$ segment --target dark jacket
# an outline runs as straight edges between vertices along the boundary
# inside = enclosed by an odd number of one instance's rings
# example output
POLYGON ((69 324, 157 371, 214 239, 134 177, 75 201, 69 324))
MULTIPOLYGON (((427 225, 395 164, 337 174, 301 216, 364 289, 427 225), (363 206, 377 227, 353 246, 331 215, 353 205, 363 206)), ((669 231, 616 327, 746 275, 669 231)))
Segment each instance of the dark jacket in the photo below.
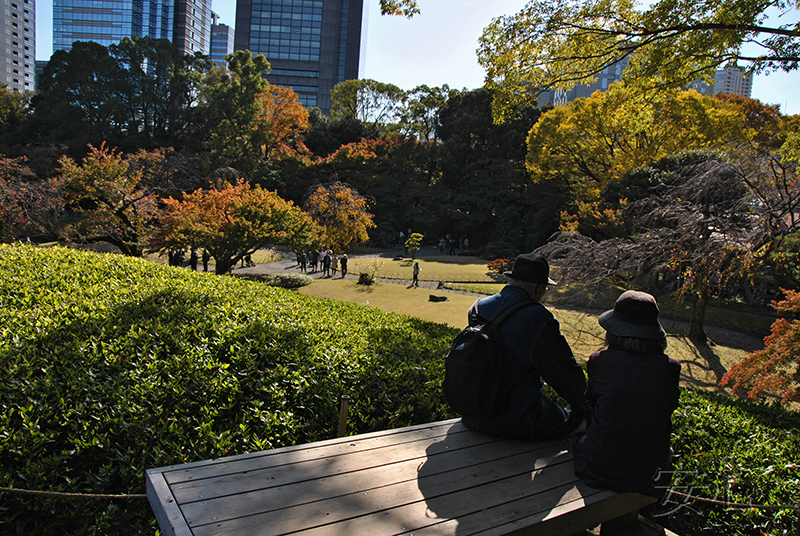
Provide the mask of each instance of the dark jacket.
POLYGON ((631 352, 619 349, 608 349, 591 355, 587 365, 589 379, 587 396, 592 407, 589 426, 584 434, 576 439, 574 457, 576 474, 584 478, 592 485, 624 492, 629 491, 655 496, 663 496, 671 468, 670 444, 672 412, 678 407, 680 363, 666 355, 631 352), (656 483, 660 471, 662 480, 656 483))
MULTIPOLYGON (((588 411, 588 405, 585 398, 586 382, 584 372, 576 361, 566 340, 560 332, 559 323, 543 305, 531 301, 531 305, 518 310, 501 325, 500 329, 504 342, 504 357, 502 375, 509 393, 507 410, 491 420, 481 421, 463 418, 464 425, 493 436, 534 439, 565 435, 577 426, 588 411), (574 415, 558 406, 543 394, 543 380, 571 405, 574 415)), ((495 312, 513 302, 530 299, 524 289, 513 286, 507 286, 498 294, 477 301, 477 313, 489 319, 495 312)), ((470 325, 475 323, 474 310, 471 309, 470 325)))

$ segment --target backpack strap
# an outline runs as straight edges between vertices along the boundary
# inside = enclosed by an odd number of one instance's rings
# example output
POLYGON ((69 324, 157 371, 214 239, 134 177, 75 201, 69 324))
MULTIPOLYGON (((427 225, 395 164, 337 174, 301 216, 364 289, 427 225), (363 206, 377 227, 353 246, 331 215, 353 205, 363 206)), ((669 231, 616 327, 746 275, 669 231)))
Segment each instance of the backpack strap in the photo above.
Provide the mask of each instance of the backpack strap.
POLYGON ((500 326, 507 318, 517 311, 527 306, 538 303, 531 299, 516 301, 498 310, 491 318, 487 318, 477 312, 477 305, 479 300, 474 303, 470 308, 470 312, 474 311, 476 316, 480 317, 496 326, 500 326))

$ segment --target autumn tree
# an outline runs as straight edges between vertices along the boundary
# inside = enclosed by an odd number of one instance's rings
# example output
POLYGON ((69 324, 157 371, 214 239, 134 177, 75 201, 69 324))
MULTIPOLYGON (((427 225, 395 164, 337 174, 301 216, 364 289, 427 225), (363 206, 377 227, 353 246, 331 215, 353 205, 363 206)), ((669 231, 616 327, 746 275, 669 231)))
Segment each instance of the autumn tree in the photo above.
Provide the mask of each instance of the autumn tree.
POLYGON ((275 193, 250 184, 242 178, 236 184, 226 183, 220 188, 213 186, 206 190, 198 190, 184 195, 182 201, 170 197, 164 200, 166 211, 162 219, 162 229, 152 244, 161 251, 177 248, 206 249, 214 259, 216 274, 225 274, 243 258, 268 245, 286 245, 293 249, 300 250, 308 247, 318 239, 319 230, 310 217, 294 204, 281 198, 275 193))
POLYGON ((346 250, 352 243, 365 242, 369 240, 368 230, 375 227, 374 216, 368 212, 370 201, 348 185, 337 181, 326 185, 318 184, 313 187, 303 207, 311 216, 325 231, 325 235, 330 246, 336 250, 346 250))
POLYGON ((600 190, 613 179, 619 178, 625 173, 682 150, 720 146, 731 140, 744 137, 745 118, 738 110, 725 106, 721 101, 690 91, 672 90, 655 95, 642 94, 634 87, 618 82, 604 92, 596 92, 589 98, 577 99, 566 106, 559 106, 544 114, 531 130, 528 139, 527 167, 537 180, 568 176, 577 200, 589 202, 596 201, 600 190))
POLYGON ((533 98, 539 90, 559 89, 568 90, 578 84, 589 84, 605 69, 623 59, 629 60, 622 79, 649 88, 687 88, 699 79, 712 80, 715 70, 731 62, 744 64, 750 72, 790 71, 797 68, 800 31, 796 22, 781 24, 780 18, 790 14, 796 7, 795 3, 781 0, 758 2, 747 0, 696 2, 692 0, 662 0, 642 6, 630 0, 533 0, 515 15, 496 18, 484 31, 478 50, 479 63, 485 68, 488 88, 495 89, 495 116, 502 121, 509 116, 510 105, 533 98), (743 47, 748 44, 753 45, 754 53, 746 53, 743 47), (775 24, 766 22, 768 9, 772 20, 775 24))
POLYGON ((90 147, 89 153, 79 164, 67 155, 59 159, 59 169, 63 182, 66 200, 73 211, 80 215, 80 219, 65 230, 65 237, 84 243, 107 242, 119 248, 123 254, 131 256, 142 256, 147 246, 157 219, 160 215, 159 198, 170 184, 172 172, 166 150, 160 149, 149 152, 143 150, 127 156, 103 145, 98 148, 90 147))
POLYGON ((773 302, 772 306, 781 314, 789 317, 780 318, 772 324, 771 334, 764 339, 765 348, 749 355, 730 369, 722 378, 721 386, 730 385, 733 393, 746 394, 748 398, 759 399, 769 395, 779 395, 784 405, 800 402, 800 321, 795 318, 800 311, 800 291, 782 290, 786 299, 773 302))
POLYGON ((13 159, 0 156, 0 241, 8 242, 35 234, 56 232, 58 228, 58 218, 63 207, 63 200, 60 181, 56 179, 40 180, 33 174, 27 165, 27 159, 23 157, 13 159))

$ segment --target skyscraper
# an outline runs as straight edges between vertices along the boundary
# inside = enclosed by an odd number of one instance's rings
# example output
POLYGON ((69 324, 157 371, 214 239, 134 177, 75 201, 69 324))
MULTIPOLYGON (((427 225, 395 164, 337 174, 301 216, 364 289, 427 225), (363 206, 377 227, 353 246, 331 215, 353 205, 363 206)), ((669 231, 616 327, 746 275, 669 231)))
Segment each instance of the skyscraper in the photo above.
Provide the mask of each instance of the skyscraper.
POLYGON ((365 14, 364 0, 237 0, 235 43, 234 50, 250 50, 254 55, 263 54, 270 62, 272 69, 268 77, 271 83, 292 88, 299 94, 300 102, 305 106, 316 106, 328 113, 331 105, 330 90, 338 83, 359 77, 360 63, 363 58, 361 48, 365 41, 362 37, 363 26, 362 21, 365 14))
POLYGON ((5 47, 0 48, 0 58, 6 69, 0 75, 0 82, 6 85, 8 90, 19 92, 35 90, 35 0, 4 0, 4 10, 0 18, 5 38, 5 47))
POLYGON ((222 66, 226 65, 224 57, 234 51, 234 29, 227 25, 217 23, 218 16, 212 12, 211 43, 209 56, 212 61, 222 66))
POLYGON ((126 37, 132 38, 136 36, 170 40, 185 53, 192 53, 197 50, 207 54, 209 50, 211 18, 210 0, 153 0, 147 1, 113 0, 94 1, 80 0, 53 0, 53 50, 70 50, 74 41, 92 41, 106 46, 117 43, 126 37))

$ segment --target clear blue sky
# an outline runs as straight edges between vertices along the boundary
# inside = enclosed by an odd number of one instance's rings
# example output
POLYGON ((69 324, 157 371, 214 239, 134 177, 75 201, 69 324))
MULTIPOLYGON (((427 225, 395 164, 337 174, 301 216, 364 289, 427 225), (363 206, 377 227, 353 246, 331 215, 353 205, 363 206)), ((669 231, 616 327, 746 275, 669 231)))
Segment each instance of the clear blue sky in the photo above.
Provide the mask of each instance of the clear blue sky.
MULTIPOLYGON (((411 19, 400 17, 381 17, 377 0, 368 0, 367 44, 364 70, 362 77, 393 84, 407 90, 422 84, 434 87, 446 84, 455 89, 473 89, 482 86, 484 73, 477 62, 475 50, 483 28, 495 17, 516 12, 526 4, 528 0, 419 0, 420 14, 411 19)), ((779 104, 783 113, 800 114, 800 72, 791 72, 754 77, 752 97, 769 104, 779 104)), ((37 4, 37 59, 48 59, 52 51, 52 3, 41 0, 37 4)), ((236 0, 213 0, 212 9, 221 16, 221 22, 231 26, 235 25, 236 0)))

